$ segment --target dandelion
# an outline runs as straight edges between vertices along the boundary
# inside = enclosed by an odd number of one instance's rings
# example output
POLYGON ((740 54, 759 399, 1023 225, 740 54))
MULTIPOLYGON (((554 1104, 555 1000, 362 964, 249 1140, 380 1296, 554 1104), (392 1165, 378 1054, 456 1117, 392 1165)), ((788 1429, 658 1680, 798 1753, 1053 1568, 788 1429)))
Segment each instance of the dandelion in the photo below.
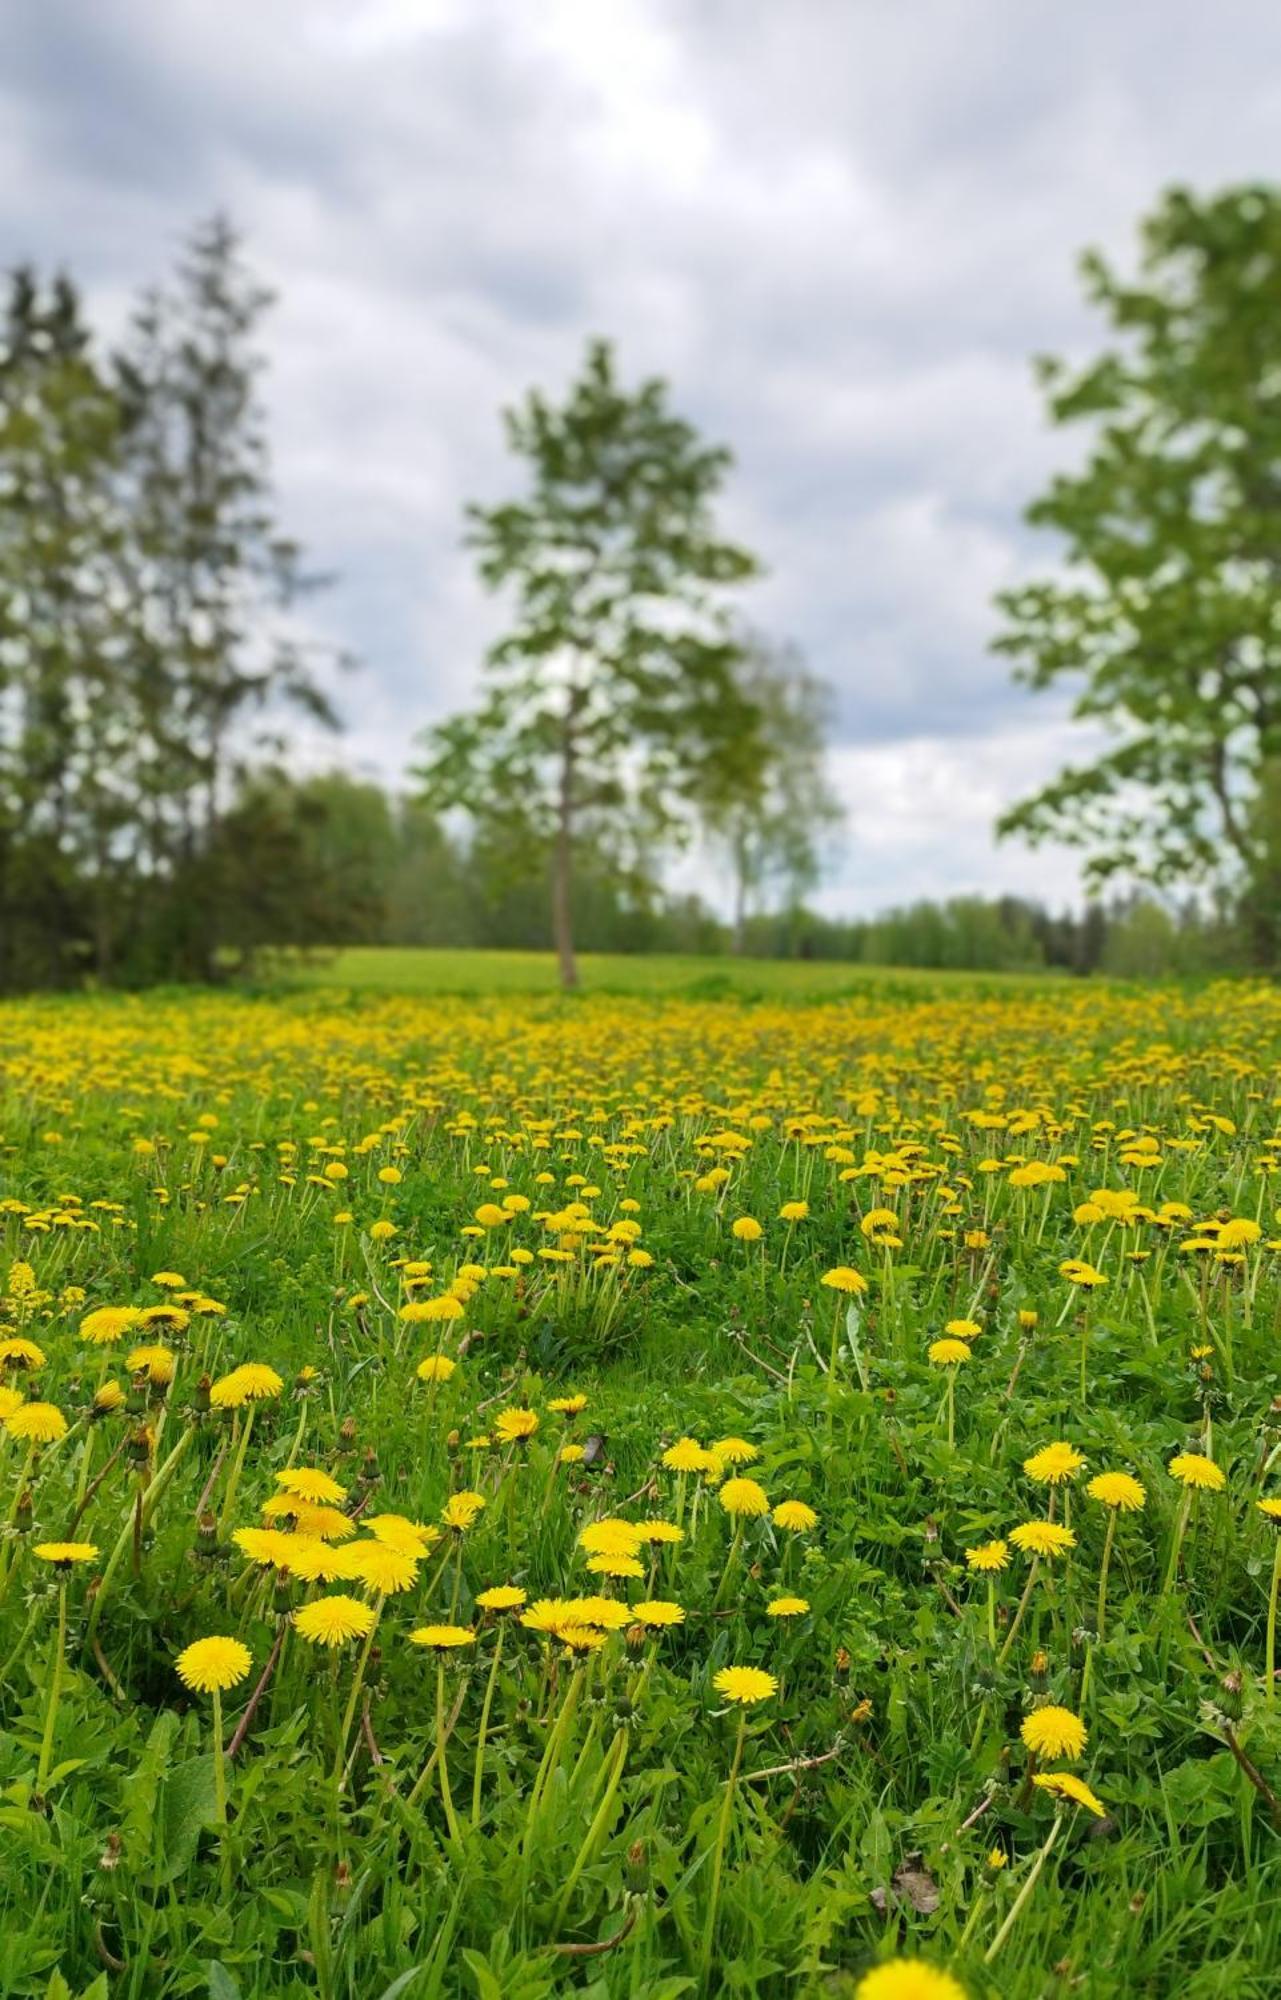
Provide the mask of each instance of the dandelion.
POLYGON ((1141 1482, 1129 1474, 1122 1472, 1104 1472, 1090 1480, 1086 1488, 1087 1496, 1108 1509, 1108 1520, 1101 1563, 1097 1602, 1096 1625, 1100 1640, 1104 1636, 1108 1577, 1119 1514, 1141 1511, 1146 1501, 1146 1491, 1141 1482))
POLYGON ((1186 1488, 1194 1490, 1221 1491, 1226 1483, 1222 1470, 1209 1458, 1197 1453, 1183 1453, 1171 1460, 1168 1468, 1172 1476, 1186 1488))
POLYGON ((34 1550, 35 1557, 62 1571, 68 1570, 77 1565, 92 1562, 99 1553, 96 1545, 86 1542, 63 1541, 37 1544, 34 1550))
POLYGON ((1097 1817, 1105 1817, 1106 1809, 1085 1781, 1070 1773, 1036 1773, 1032 1781, 1034 1785, 1061 1800, 1078 1805, 1097 1817))
POLYGON ((678 1603, 662 1600, 644 1600, 631 1607, 631 1616, 638 1623, 649 1628, 658 1629, 668 1628, 685 1623, 686 1611, 678 1603))
MULTIPOLYGON (((1009 1566, 1009 1546, 1003 1538, 965 1549, 965 1558, 968 1569, 973 1573, 985 1576, 987 1580, 986 1604, 988 1640, 993 1653, 996 1649, 995 1576, 1009 1566)), ((980 1727, 983 1719, 980 1712, 980 1727)))
POLYGON ((1036 1520, 1022 1524, 1011 1531, 1009 1539, 1021 1552, 1039 1558, 1052 1559, 1076 1547, 1076 1535, 1070 1528, 1052 1522, 1036 1520))
POLYGON ((1076 1547, 1076 1536, 1070 1528, 1048 1521, 1037 1520, 1021 1524, 1010 1532, 1009 1541, 1022 1552, 1032 1557, 1026 1584, 999 1655, 998 1664, 1003 1664, 1008 1656, 1028 1605, 1042 1560, 1052 1560, 1076 1547))
POLYGON ((818 1524, 818 1514, 808 1504, 798 1500, 784 1500, 773 1508, 771 1517, 776 1526, 789 1533, 799 1534, 811 1532, 818 1524))
POLYGON ((810 1609, 809 1601, 802 1597, 791 1595, 784 1595, 769 1602, 766 1607, 767 1616, 778 1619, 788 1619, 806 1614, 810 1609))
POLYGON ((1023 1721, 1020 1732, 1025 1745, 1035 1756, 1076 1759, 1081 1755, 1087 1740, 1087 1732, 1081 1719, 1065 1708, 1050 1704, 1033 1710, 1023 1721))
POLYGON ((80 1339, 92 1345, 105 1345, 117 1342, 138 1325, 142 1316, 139 1308, 105 1306, 94 1309, 80 1322, 80 1339))
POLYGON ((727 1480, 719 1490, 718 1497, 721 1506, 733 1517, 759 1517, 769 1512, 769 1503, 764 1489, 755 1481, 745 1476, 727 1480))
POLYGON ((726 1702, 738 1708, 739 1719, 732 1762, 714 1844, 708 1908, 703 1935, 702 1962, 704 1977, 710 1964, 715 1936, 724 1853, 730 1825, 745 1740, 748 1709, 777 1694, 779 1681, 767 1671, 749 1666, 726 1666, 713 1675, 713 1686, 726 1702))
POLYGON ((492 1428, 494 1436, 503 1444, 526 1443, 539 1429, 539 1417, 534 1411, 522 1408, 512 1408, 502 1412, 495 1418, 492 1428))
POLYGON ((885 1962, 865 1974, 855 1990, 855 2000, 966 2000, 965 1990, 952 1975, 921 1960, 903 1958, 885 1962))
POLYGON ((312 1503, 338 1504, 347 1497, 345 1488, 329 1474, 317 1468, 291 1468, 275 1474, 277 1483, 285 1493, 312 1503))
POLYGON ((14 1438, 28 1442, 33 1447, 58 1442, 67 1434, 68 1426, 65 1416, 55 1405, 45 1402, 27 1402, 12 1410, 4 1419, 4 1428, 14 1438))
POLYGON ((413 1553, 375 1538, 344 1551, 346 1573, 351 1579, 362 1583, 379 1599, 411 1589, 418 1576, 418 1557, 413 1553))
POLYGON ((425 1358, 418 1363, 416 1370, 417 1378, 424 1383, 435 1384, 448 1382, 456 1371, 458 1365, 455 1360, 442 1354, 436 1354, 425 1358))
POLYGON ((174 1667, 179 1678, 190 1690, 211 1695, 214 1748, 215 1816, 220 1827, 226 1823, 226 1788, 221 1705, 221 1695, 244 1680, 251 1668, 252 1658, 248 1648, 238 1639, 222 1636, 210 1636, 192 1643, 178 1657, 174 1667))
POLYGON ((412 1643, 424 1649, 437 1652, 448 1652, 473 1645, 477 1637, 473 1628, 447 1623, 425 1625, 412 1631, 409 1636, 412 1643))
POLYGON ((1073 1477, 1085 1464, 1085 1457, 1067 1442, 1054 1442, 1023 1461, 1023 1471, 1034 1481, 1054 1487, 1073 1477))
POLYGON ((745 1707, 750 1707, 777 1694, 778 1683, 775 1677, 763 1670, 751 1667, 731 1666, 718 1671, 713 1680, 714 1689, 729 1703, 745 1707))
POLYGON ((665 1468, 679 1473, 702 1472, 709 1470, 713 1462, 712 1455, 696 1440, 690 1437, 683 1437, 662 1453, 661 1463, 665 1468))
POLYGON ((1004 1570, 1009 1564, 1008 1544, 1003 1540, 996 1540, 991 1542, 966 1549, 964 1553, 967 1566, 973 1571, 983 1575, 1004 1570))
POLYGON ((725 1465, 734 1466, 753 1462, 760 1457, 759 1447, 741 1437, 731 1436, 715 1441, 710 1448, 712 1454, 725 1465))
POLYGON ((484 1495, 474 1491, 464 1490, 451 1495, 442 1511, 440 1518, 443 1526, 460 1534, 473 1527, 486 1505, 484 1495))
POLYGON ((375 1622, 375 1614, 370 1606, 350 1595, 334 1594, 319 1598, 295 1611, 292 1616, 293 1625, 304 1640, 333 1649, 353 1639, 369 1636, 375 1622))
POLYGON ((521 1588, 514 1586, 492 1586, 478 1593, 475 1602, 481 1609, 495 1611, 506 1611, 521 1608, 527 1601, 527 1593, 521 1588))
POLYGON ((36 1370, 46 1365, 45 1352, 33 1341, 21 1335, 0 1340, 0 1370, 11 1368, 18 1370, 36 1370))
POLYGON ((1224 1489, 1226 1482, 1223 1472, 1208 1456, 1193 1452, 1178 1454, 1170 1461, 1168 1469, 1171 1475, 1184 1489, 1172 1536, 1170 1555, 1163 1588, 1167 1594, 1174 1586, 1177 1579, 1180 1556, 1190 1517, 1194 1496, 1202 1492, 1217 1492, 1224 1489))

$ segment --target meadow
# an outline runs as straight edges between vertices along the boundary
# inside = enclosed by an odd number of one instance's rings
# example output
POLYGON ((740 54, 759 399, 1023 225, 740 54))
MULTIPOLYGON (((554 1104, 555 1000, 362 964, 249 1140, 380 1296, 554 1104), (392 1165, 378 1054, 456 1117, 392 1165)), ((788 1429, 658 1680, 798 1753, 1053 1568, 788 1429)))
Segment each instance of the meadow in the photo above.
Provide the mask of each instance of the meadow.
POLYGON ((1281 1950, 1281 1737, 1274 1677, 1281 1510, 1280 992, 1243 982, 1200 991, 863 977, 828 999, 748 981, 748 996, 605 992, 359 990, 351 970, 288 994, 29 999, 0 1008, 0 1510, 0 1994, 101 2000, 318 1994, 322 2000, 797 1994, 884 2000, 1272 1994, 1281 1950))
MULTIPOLYGON (((699 999, 794 1000, 847 997, 867 992, 917 994, 959 985, 967 992, 993 993, 1017 984, 1044 987, 1055 982, 1045 973, 976 975, 850 964, 839 961, 759 959, 724 955, 583 953, 578 958, 581 992, 699 999)), ((265 987, 488 996, 511 993, 550 994, 559 990, 555 954, 546 951, 356 946, 327 951, 271 954, 264 964, 265 987)))

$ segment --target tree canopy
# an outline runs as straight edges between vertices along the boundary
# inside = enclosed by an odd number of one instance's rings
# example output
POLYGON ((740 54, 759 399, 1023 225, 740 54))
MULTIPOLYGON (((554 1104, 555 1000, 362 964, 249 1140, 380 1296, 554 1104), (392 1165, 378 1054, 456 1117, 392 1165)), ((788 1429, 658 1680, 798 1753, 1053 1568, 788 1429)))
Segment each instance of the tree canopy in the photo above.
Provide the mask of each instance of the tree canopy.
POLYGON ((555 937, 563 983, 574 984, 573 901, 575 865, 585 843, 645 888, 657 843, 689 836, 697 797, 730 764, 741 767, 762 753, 761 717, 737 676, 742 652, 731 628, 726 593, 757 573, 754 557, 719 533, 712 509, 731 460, 670 409, 667 385, 655 377, 630 390, 620 384, 610 343, 592 341, 582 371, 560 405, 534 390, 506 419, 510 449, 525 464, 526 488, 515 500, 469 509, 470 537, 485 584, 510 595, 513 623, 488 656, 480 704, 429 732, 420 780, 435 809, 463 808, 489 840, 548 856, 555 937))
POLYGON ((1053 422, 1085 430, 1088 446, 1079 468, 1059 474, 1028 512, 1030 522, 1060 535, 1065 571, 1004 593, 1005 628, 997 643, 1032 689, 1074 689, 1073 716, 1091 728, 1097 750, 1005 815, 1000 831, 1067 842, 1085 850, 1089 878, 1146 880, 1163 888, 1229 882, 1251 912, 1260 953, 1274 957, 1278 939, 1261 883, 1276 872, 1274 791, 1281 737, 1281 192, 1247 185, 1204 198, 1173 189, 1144 224, 1138 274, 1126 279, 1097 252, 1082 260, 1087 296, 1108 321, 1112 342, 1083 368, 1048 359, 1040 369, 1053 422))

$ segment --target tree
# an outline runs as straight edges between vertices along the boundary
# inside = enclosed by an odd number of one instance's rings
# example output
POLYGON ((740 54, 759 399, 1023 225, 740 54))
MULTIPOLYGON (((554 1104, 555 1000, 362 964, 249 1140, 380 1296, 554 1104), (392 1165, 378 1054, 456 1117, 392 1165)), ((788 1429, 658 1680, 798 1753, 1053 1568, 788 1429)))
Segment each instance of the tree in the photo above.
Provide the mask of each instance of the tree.
POLYGON ((0 357, 0 983, 59 983, 74 974, 87 950, 105 973, 112 963, 120 833, 126 820, 133 720, 128 696, 117 684, 126 627, 121 608, 120 565, 126 530, 115 489, 120 449, 120 411, 113 392, 93 358, 78 294, 65 276, 43 288, 31 271, 19 270, 11 280, 0 357))
POLYGON ((997 646, 1016 660, 1018 676, 1036 690, 1077 683, 1074 715, 1111 739, 1094 761, 1070 768, 1006 814, 998 829, 1033 841, 1056 838, 1088 851, 1088 876, 1096 885, 1114 876, 1183 887, 1229 880, 1244 901, 1260 956, 1275 953, 1274 926, 1256 886, 1271 875, 1265 851, 1268 815, 1255 809, 1262 781, 1281 745, 1281 191, 1247 185, 1205 199, 1172 190, 1143 226, 1139 278, 1127 283, 1096 253, 1082 261, 1086 292, 1109 321, 1115 344, 1078 372, 1055 360, 1040 364, 1054 422, 1089 426, 1090 446, 1081 470, 1060 475, 1028 512, 1031 523, 1056 530, 1066 541, 1067 574, 1012 590, 999 600, 1008 622, 997 646))
POLYGON ((738 748, 739 754, 720 760, 719 784, 709 783, 700 802, 707 830, 728 855, 733 878, 732 947, 738 954, 744 950, 747 923, 770 888, 781 889, 785 906, 794 912, 819 879, 821 839, 839 825, 844 813, 823 768, 830 692, 822 681, 806 672, 795 649, 772 647, 763 637, 749 634, 744 640, 737 675, 739 692, 760 717, 759 727, 738 748))
POLYGON ((718 534, 711 510, 731 460, 669 409, 667 384, 652 378, 630 392, 619 384, 609 343, 590 343, 583 371, 559 407, 536 391, 506 417, 509 445, 528 469, 523 497, 468 513, 482 580, 492 589, 511 589, 515 612, 512 628, 488 655, 481 705, 429 732, 421 779, 426 800, 436 811, 462 807, 497 842, 550 863, 553 932, 563 985, 574 986, 574 876, 582 848, 638 884, 652 877, 655 846, 682 832, 693 800, 759 731, 759 716, 736 679, 739 650, 729 627, 724 592, 756 573, 753 557, 718 534))
POLYGON ((256 339, 272 297, 245 266, 237 232, 219 215, 194 232, 172 285, 144 297, 116 367, 124 417, 125 497, 131 517, 137 621, 134 672, 140 710, 139 838, 143 842, 142 879, 159 887, 192 875, 178 901, 187 921, 175 929, 172 907, 165 912, 167 970, 207 976, 234 882, 215 862, 228 853, 218 823, 231 798, 248 782, 254 756, 279 751, 281 715, 291 708, 328 724, 335 718, 315 674, 316 658, 289 613, 320 580, 304 573, 298 548, 277 526, 256 339))

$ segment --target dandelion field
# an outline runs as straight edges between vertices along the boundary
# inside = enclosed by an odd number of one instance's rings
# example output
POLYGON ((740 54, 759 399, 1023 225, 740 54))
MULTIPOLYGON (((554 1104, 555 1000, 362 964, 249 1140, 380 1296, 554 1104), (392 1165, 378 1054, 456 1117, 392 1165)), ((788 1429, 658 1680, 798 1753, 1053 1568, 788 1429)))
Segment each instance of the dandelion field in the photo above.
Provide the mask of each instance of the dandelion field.
POLYGON ((1274 1677, 1281 1510, 1281 994, 1241 983, 1202 992, 930 986, 823 1001, 338 995, 31 1000, 0 1011, 0 1287, 0 1994, 124 1996, 647 1996, 734 1992, 922 2000, 987 1996, 1272 1994, 1281 1950, 1281 1736, 1274 1677))

